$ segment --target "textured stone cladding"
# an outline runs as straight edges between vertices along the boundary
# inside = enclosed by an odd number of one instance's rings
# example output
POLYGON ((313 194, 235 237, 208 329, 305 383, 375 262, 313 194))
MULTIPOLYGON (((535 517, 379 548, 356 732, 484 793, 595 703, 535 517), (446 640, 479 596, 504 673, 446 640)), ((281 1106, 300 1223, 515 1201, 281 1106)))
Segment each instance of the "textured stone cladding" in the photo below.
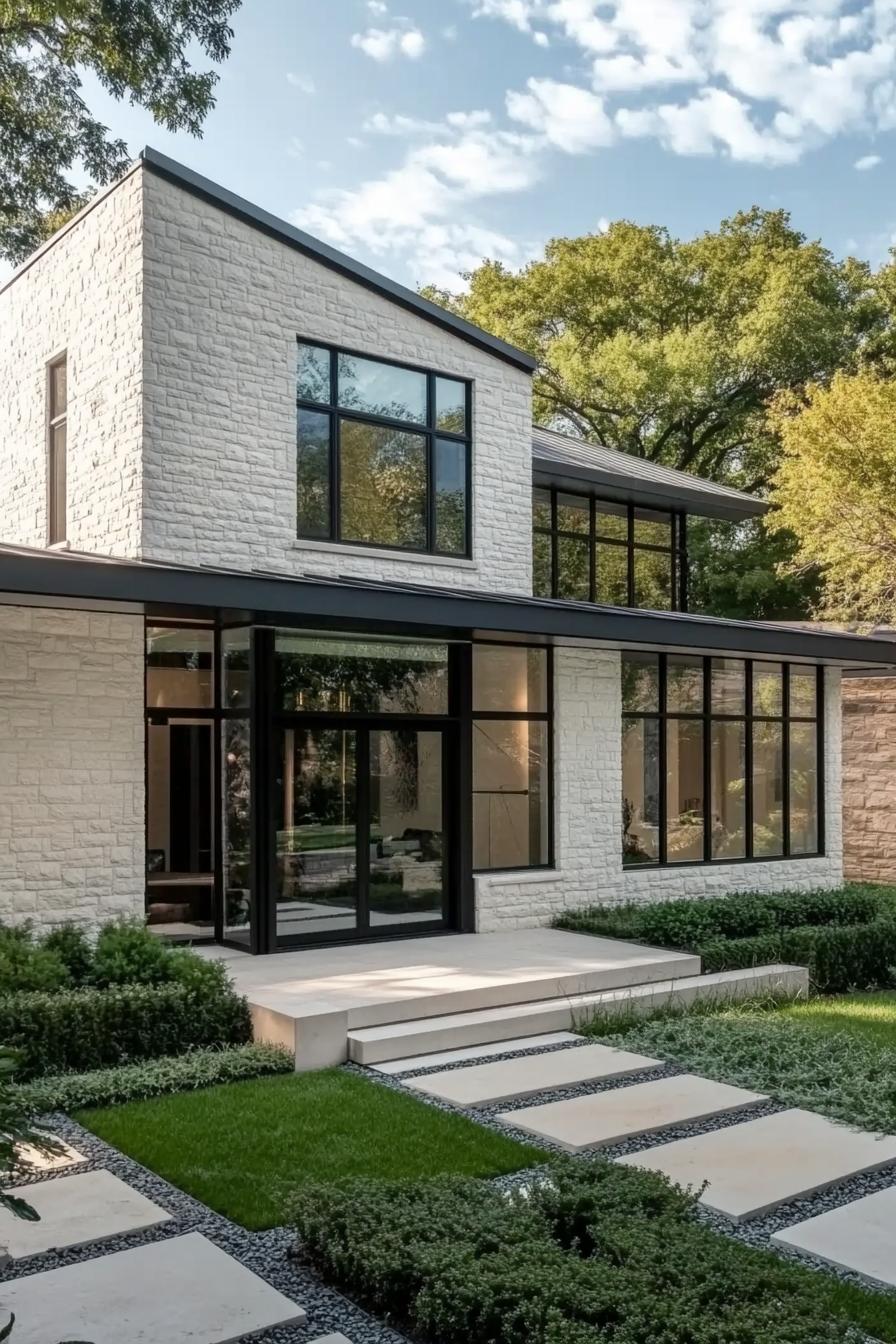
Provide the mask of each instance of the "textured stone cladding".
POLYGON ((67 460, 68 538, 73 548, 132 557, 139 554, 142 396, 142 175, 138 170, 86 211, 0 293, 0 541, 43 547, 47 541, 47 363, 67 351, 69 400, 67 460))
POLYGON ((0 606, 0 921, 16 923, 27 919, 46 926, 70 919, 89 926, 119 915, 142 913, 144 877, 143 622, 139 616, 0 606))
POLYGON ((825 746, 826 854, 820 858, 623 870, 621 858, 622 779, 620 653, 600 650, 557 649, 555 653, 554 707, 555 755, 555 871, 477 875, 475 879, 477 926, 481 932, 543 924, 563 910, 592 905, 722 896, 742 891, 773 891, 836 886, 842 879, 842 840, 840 770, 840 671, 825 670, 825 746))
POLYGON ((844 677, 843 682, 843 782, 844 870, 849 879, 896 882, 896 677, 844 677))
POLYGON ((160 178, 145 174, 145 189, 144 556, 168 560, 271 568, 289 573, 342 574, 531 593, 531 377, 160 178), (296 336, 473 379, 473 561, 467 564, 379 551, 304 544, 296 541, 296 336))

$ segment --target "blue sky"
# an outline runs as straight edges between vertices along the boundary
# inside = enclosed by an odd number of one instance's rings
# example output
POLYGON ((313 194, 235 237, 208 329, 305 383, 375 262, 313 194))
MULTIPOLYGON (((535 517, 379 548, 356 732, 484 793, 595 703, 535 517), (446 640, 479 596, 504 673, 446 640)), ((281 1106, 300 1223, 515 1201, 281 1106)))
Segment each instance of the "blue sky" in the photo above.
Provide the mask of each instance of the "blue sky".
POLYGON ((460 286, 458 273, 488 254, 517 266, 538 254, 549 237, 595 231, 617 217, 662 224, 689 237, 751 203, 790 209, 796 225, 840 255, 850 251, 879 263, 896 237, 896 0, 247 0, 234 19, 234 45, 202 140, 164 133, 147 115, 86 88, 91 104, 136 151, 146 142, 406 283, 460 286))

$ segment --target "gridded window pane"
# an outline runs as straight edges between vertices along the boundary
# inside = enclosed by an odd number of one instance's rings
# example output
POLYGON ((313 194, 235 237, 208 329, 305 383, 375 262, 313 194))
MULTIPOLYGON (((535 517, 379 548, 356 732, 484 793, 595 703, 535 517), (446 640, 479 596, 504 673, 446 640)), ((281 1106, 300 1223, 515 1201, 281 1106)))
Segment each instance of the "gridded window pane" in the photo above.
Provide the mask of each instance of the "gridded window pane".
POLYGON ((476 644, 473 648, 473 710, 540 713, 547 711, 547 650, 520 646, 476 644))
POLYGON ((533 591, 536 597, 552 597, 552 542, 550 536, 542 533, 534 533, 533 538, 533 591))
POLYGON ((745 714, 745 664, 743 660, 726 658, 712 658, 711 663, 711 708, 713 713, 729 715, 745 714))
POLYGON ((340 484, 341 536, 347 540, 422 549, 426 542, 426 441, 424 436, 391 428, 342 419, 340 423, 340 484))
POLYGON ((533 525, 540 528, 549 529, 552 525, 551 497, 550 492, 545 490, 535 489, 533 493, 533 525))
POLYGON ((789 699, 790 703, 789 711, 792 716, 804 718, 815 718, 817 713, 817 668, 791 664, 789 677, 790 683, 789 699))
POLYGON ((588 601, 590 594, 590 544, 587 537, 574 537, 559 535, 556 540, 557 548, 557 596, 562 598, 588 601))
POLYGON ((330 444, 331 418, 329 414, 300 408, 298 412, 297 453, 297 533, 303 537, 327 537, 330 533, 330 444))
POLYGON ((445 644, 367 639, 338 639, 279 629, 275 633, 275 704, 286 711, 377 713, 444 714, 448 708, 448 652, 445 644))
POLYGON ((635 544, 660 546, 670 548, 672 544, 672 516, 665 512, 641 508, 634 508, 634 540, 635 544))
POLYGON ((214 703, 214 635, 212 629, 158 627, 148 626, 146 630, 146 702, 148 707, 212 707, 214 703))
POLYGON ((437 428, 450 432, 461 434, 466 432, 466 408, 467 386, 462 382, 444 378, 435 378, 435 424, 437 428))
POLYGON ((673 604, 672 559, 671 554, 635 549, 634 554, 634 604, 637 608, 659 611, 672 610, 673 604))
POLYGON ((781 716, 783 709, 783 669, 781 663, 754 662, 753 667, 753 713, 762 716, 781 716))
POLYGON ((703 860, 704 855, 703 842, 704 831, 703 740, 703 725, 701 721, 669 719, 667 723, 667 763, 666 778, 667 800, 667 858, 669 863, 703 860))
POLYGON ((331 360, 329 350, 314 345, 298 344, 298 357, 297 394, 300 399, 330 404, 332 400, 330 381, 331 360))
POLYGON ((449 554, 464 554, 467 548, 466 527, 466 445, 453 440, 437 439, 435 443, 434 480, 435 514, 435 546, 437 551, 449 554))
POLYGON ((633 712, 657 712, 659 708, 659 655, 650 653, 628 652, 622 655, 622 702, 624 711, 633 712))
POLYGON ((630 865, 658 862, 660 833, 659 718, 622 718, 623 833, 623 864, 630 865))
POLYGON ((627 542, 628 538, 628 506, 597 500, 595 510, 595 528, 597 537, 602 538, 627 542))
POLYGON ((711 856, 715 859, 732 859, 745 857, 746 851, 746 724, 741 722, 714 722, 711 726, 711 796, 710 800, 711 856))
POLYGON ((588 497, 571 494, 559 493, 557 499, 557 526, 559 531, 578 533, 587 536, 590 531, 590 501, 588 497))
POLYGON ((426 423, 426 375, 422 372, 356 356, 340 353, 338 357, 338 403, 341 407, 393 419, 404 420, 422 424, 426 423))
POLYGON ((803 723, 792 723, 790 727, 790 852, 795 855, 816 853, 818 848, 818 757, 817 728, 815 724, 803 723))
POLYGON ((756 857, 782 855, 783 849, 783 724, 759 721, 753 724, 753 852, 756 857))
POLYGON ((596 585, 595 599, 598 603, 615 606, 629 606, 628 585, 628 551, 625 547, 597 541, 595 555, 596 585))
POLYGON ((703 709, 703 658, 686 655, 669 655, 667 661, 667 709, 669 713, 700 713, 703 709))
POLYGON ((549 784, 548 725, 545 721, 473 720, 473 866, 478 869, 514 868, 544 865, 549 861, 549 784))

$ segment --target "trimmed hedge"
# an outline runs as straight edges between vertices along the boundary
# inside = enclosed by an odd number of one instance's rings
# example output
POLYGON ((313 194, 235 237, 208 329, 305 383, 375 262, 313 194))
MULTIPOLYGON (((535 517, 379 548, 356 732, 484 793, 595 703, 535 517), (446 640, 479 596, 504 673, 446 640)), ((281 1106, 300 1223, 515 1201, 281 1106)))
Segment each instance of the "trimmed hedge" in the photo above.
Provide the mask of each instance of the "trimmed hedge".
POLYGON ((0 1042, 17 1050, 21 1058, 21 1078, 26 1079, 49 1073, 89 1070, 136 1060, 181 1053, 195 1047, 241 1044, 251 1040, 251 1022, 247 1003, 231 987, 221 964, 196 960, 203 969, 190 982, 153 985, 122 985, 105 989, 87 988, 49 992, 22 992, 0 996, 0 1042))
POLYGON ((421 1182, 385 1183, 365 1181, 303 1188, 294 1210, 304 1254, 328 1279, 419 1338, 439 1344, 687 1344, 843 1344, 857 1337, 843 1320, 836 1320, 814 1278, 770 1254, 746 1247, 692 1220, 693 1198, 654 1175, 597 1161, 555 1164, 549 1178, 514 1194, 474 1180, 444 1177, 421 1182))
POLYGON ((261 1044, 248 1044, 230 1047, 193 1050, 184 1055, 147 1060, 136 1063, 86 1072, 50 1076, 19 1086, 15 1090, 25 1105, 35 1112, 70 1111, 81 1108, 106 1106, 269 1075, 294 1072, 294 1059, 284 1047, 261 1044))
POLYGON ((820 993, 835 993, 891 985, 896 977, 896 920, 882 918, 868 923, 852 925, 809 926, 783 930, 751 938, 736 938, 699 944, 696 949, 707 972, 735 969, 774 962, 784 962, 807 967, 813 987, 820 993))

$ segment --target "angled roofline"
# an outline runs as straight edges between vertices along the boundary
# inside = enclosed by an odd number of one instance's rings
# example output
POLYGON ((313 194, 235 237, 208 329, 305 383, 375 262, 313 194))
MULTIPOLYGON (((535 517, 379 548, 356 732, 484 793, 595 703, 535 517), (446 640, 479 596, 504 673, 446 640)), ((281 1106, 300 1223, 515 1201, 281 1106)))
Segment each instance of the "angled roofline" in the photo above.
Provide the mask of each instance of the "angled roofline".
POLYGON ((147 145, 140 153, 139 160, 150 171, 314 260, 375 292, 486 352, 531 374, 537 366, 537 361, 529 354, 500 339, 292 225, 147 145))
POLYGON ((562 463, 539 456, 537 448, 533 446, 533 484, 573 490, 588 485, 596 486, 607 498, 668 510, 683 510, 689 514, 729 521, 739 521, 764 515, 770 507, 766 501, 744 495, 743 501, 734 501, 724 495, 712 493, 710 482, 707 489, 676 485, 674 489, 663 489, 658 483, 639 476, 636 467, 627 473, 606 471, 597 466, 593 468, 562 463))

